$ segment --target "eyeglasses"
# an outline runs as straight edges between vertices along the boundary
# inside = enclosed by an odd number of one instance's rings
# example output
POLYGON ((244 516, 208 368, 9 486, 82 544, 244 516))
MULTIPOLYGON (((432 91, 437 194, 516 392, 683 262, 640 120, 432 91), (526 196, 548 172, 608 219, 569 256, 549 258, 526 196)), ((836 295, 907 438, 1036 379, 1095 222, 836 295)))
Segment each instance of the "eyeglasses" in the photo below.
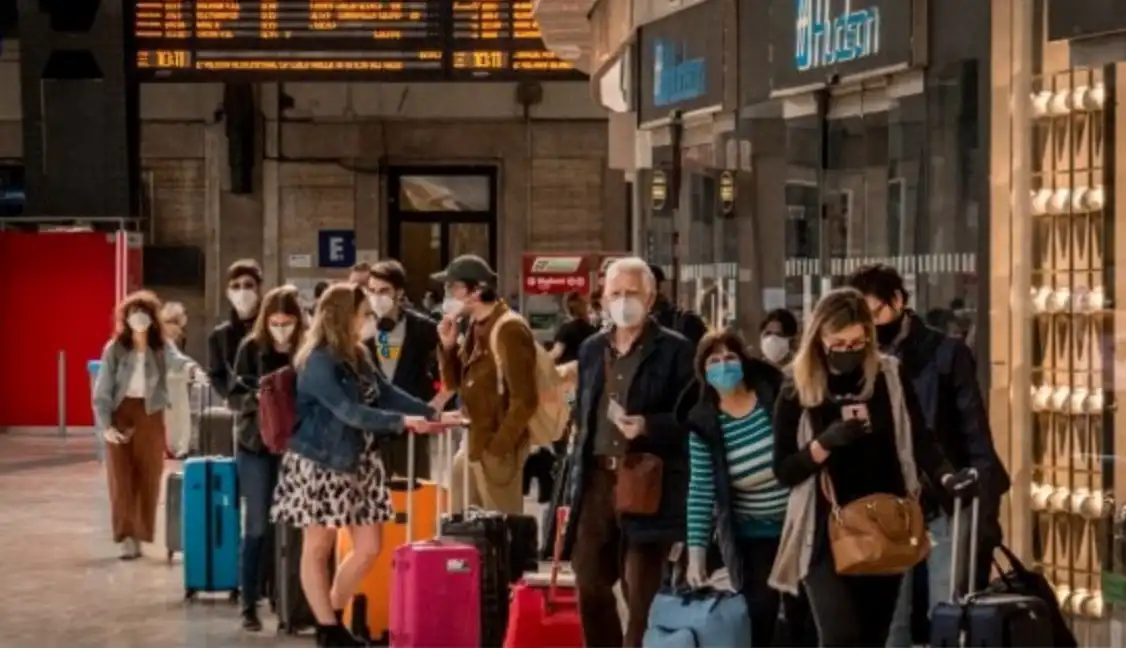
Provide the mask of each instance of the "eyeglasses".
POLYGON ((859 340, 841 341, 830 341, 826 343, 826 349, 831 352, 848 352, 861 350, 867 347, 868 343, 868 339, 857 339, 859 340))

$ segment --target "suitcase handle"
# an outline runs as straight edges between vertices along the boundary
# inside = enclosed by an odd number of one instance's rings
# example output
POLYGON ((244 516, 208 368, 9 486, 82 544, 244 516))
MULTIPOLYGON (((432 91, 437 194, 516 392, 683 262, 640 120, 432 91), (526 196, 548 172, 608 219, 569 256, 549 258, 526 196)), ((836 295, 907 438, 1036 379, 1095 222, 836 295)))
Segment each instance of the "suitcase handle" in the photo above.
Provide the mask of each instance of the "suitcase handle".
MULTIPOLYGON (((408 441, 407 447, 408 455, 407 485, 412 488, 407 490, 406 500, 407 504, 406 543, 413 542, 414 498, 418 483, 416 472, 416 434, 407 431, 408 441)), ((436 435, 439 443, 438 451, 439 455, 447 459, 446 483, 452 480, 453 460, 453 437, 460 428, 455 427, 436 435)), ((439 494, 437 506, 435 510, 435 527, 436 535, 440 535, 443 512, 443 500, 439 494)), ((453 515, 452 484, 446 491, 445 512, 453 515)), ((468 505, 468 464, 463 473, 463 498, 466 508, 468 505)))
POLYGON ((558 579, 561 568, 564 536, 570 513, 570 509, 567 505, 556 508, 555 516, 556 522, 551 566, 546 603, 546 608, 549 614, 557 600, 558 584, 558 579))
POLYGON ((960 574, 964 574, 966 578, 966 593, 961 597, 962 601, 977 590, 976 579, 979 544, 980 495, 973 497, 971 502, 970 527, 969 537, 965 545, 968 556, 968 573, 960 570, 960 553, 963 545, 960 536, 964 497, 955 497, 951 529, 951 540, 950 587, 949 600, 953 603, 961 602, 958 596, 958 579, 960 574))

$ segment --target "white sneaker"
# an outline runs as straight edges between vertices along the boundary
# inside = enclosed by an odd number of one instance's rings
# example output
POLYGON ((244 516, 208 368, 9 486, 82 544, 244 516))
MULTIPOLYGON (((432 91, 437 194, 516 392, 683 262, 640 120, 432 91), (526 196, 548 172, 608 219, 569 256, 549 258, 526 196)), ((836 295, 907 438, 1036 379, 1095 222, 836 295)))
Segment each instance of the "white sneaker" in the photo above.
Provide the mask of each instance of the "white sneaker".
POLYGON ((142 553, 141 547, 141 543, 135 539, 130 539, 131 544, 132 548, 132 556, 135 558, 141 557, 142 553))
POLYGON ((128 560, 136 558, 133 538, 125 538, 120 544, 121 553, 119 557, 123 560, 128 560))

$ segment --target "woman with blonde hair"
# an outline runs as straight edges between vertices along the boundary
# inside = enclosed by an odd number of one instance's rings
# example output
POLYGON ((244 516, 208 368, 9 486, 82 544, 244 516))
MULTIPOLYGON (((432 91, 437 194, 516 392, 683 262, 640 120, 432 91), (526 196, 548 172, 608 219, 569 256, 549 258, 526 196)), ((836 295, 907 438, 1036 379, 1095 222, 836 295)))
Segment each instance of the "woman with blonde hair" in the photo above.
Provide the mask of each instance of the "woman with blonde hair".
POLYGON ((167 340, 158 317, 162 307, 156 295, 147 290, 128 295, 116 309, 116 333, 105 347, 93 390, 93 406, 97 429, 108 444, 106 456, 114 542, 121 544, 121 559, 130 560, 141 556, 141 543, 152 543, 165 454, 164 412, 169 406, 168 374, 181 371, 202 377, 203 373, 195 362, 181 353, 171 341, 167 340))
POLYGON ((272 538, 270 534, 270 509, 279 474, 280 457, 267 448, 258 424, 258 392, 260 378, 290 365, 304 335, 304 314, 296 287, 288 285, 272 289, 265 295, 250 334, 239 346, 236 355, 230 396, 238 408, 235 426, 236 450, 235 455, 238 473, 239 492, 245 505, 241 559, 240 596, 242 600, 242 628, 254 632, 262 630, 257 606, 263 578, 268 572, 272 538))
POLYGON ((817 304, 774 410, 774 472, 781 485, 792 488, 779 548, 769 582, 775 588, 795 595, 804 586, 823 647, 883 647, 896 606, 902 575, 838 575, 827 531, 832 497, 839 507, 869 495, 884 494, 913 498, 918 496, 920 475, 934 485, 941 485, 957 497, 972 493, 977 483, 972 468, 955 472, 928 428, 908 378, 900 373, 898 361, 878 353, 874 323, 862 293, 848 287, 828 292, 817 304))
POLYGON ((378 372, 361 339, 364 325, 375 318, 365 292, 358 284, 333 284, 318 301, 309 332, 295 355, 297 422, 288 452, 282 458, 280 480, 274 495, 273 519, 304 530, 300 573, 302 587, 317 621, 317 647, 359 647, 341 623, 341 613, 381 551, 381 524, 394 516, 379 450, 380 441, 404 435, 433 433, 442 429, 441 419, 454 424, 454 416, 441 417, 430 405, 394 387, 378 372), (354 548, 339 565, 334 579, 330 580, 329 567, 338 528, 347 528, 354 548))
MULTIPOLYGON (((176 458, 185 458, 192 448, 192 423, 189 379, 186 372, 170 370, 167 376, 167 385, 169 397, 169 406, 164 412, 167 450, 176 458)), ((187 323, 186 311, 182 302, 164 302, 160 312, 160 323, 166 339, 182 350, 185 345, 184 329, 187 323)))

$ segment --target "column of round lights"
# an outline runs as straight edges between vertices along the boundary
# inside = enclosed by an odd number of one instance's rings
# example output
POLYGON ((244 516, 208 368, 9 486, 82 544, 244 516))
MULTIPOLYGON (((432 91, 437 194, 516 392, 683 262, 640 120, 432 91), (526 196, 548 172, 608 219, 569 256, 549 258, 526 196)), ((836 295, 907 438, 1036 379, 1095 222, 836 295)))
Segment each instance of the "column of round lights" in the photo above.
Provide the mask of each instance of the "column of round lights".
MULTIPOLYGON (((1059 516, 1076 516, 1092 522, 1110 517, 1114 509, 1114 501, 1111 495, 1101 491, 1084 488, 1072 489, 1034 482, 1031 487, 1031 504, 1034 511, 1059 516)), ((1082 85, 1071 89, 1045 90, 1031 94, 1032 115, 1035 120, 1051 120, 1070 117, 1074 114, 1101 111, 1105 107, 1106 91, 1104 84, 1098 83, 1091 86, 1082 85)), ((1098 416, 1106 409, 1103 392, 1080 387, 1042 385, 1031 388, 1033 412, 1075 417, 1098 416)), ((1031 288, 1032 312, 1037 315, 1098 314, 1110 307, 1103 286, 1077 289, 1074 293, 1070 288, 1041 286, 1031 288)), ((1059 216, 1085 214, 1101 211, 1105 205, 1105 190, 1100 186, 1070 188, 1043 188, 1031 191, 1031 216, 1059 216)), ((1101 591, 1057 585, 1054 591, 1064 610, 1073 614, 1093 618, 1102 618, 1105 606, 1101 591)))

